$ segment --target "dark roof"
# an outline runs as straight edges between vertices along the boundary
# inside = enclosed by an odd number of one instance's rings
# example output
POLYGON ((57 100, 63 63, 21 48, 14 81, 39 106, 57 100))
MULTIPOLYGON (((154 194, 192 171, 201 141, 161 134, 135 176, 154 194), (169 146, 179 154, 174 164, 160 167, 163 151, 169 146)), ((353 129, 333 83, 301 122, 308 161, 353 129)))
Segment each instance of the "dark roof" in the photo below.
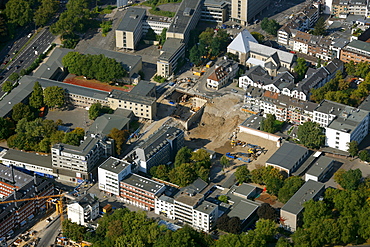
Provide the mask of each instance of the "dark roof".
POLYGON ((240 185, 236 187, 235 186, 234 194, 236 193, 241 195, 247 197, 256 189, 256 187, 249 184, 244 183, 240 185))
POLYGON ((90 194, 87 194, 82 197, 77 199, 79 204, 83 207, 87 206, 91 206, 96 203, 98 203, 98 201, 93 198, 90 194))
POLYGON ((333 160, 333 159, 323 156, 322 156, 318 158, 307 172, 306 174, 318 177, 332 164, 333 160))
POLYGON ((78 146, 75 146, 67 144, 59 143, 54 145, 53 148, 60 148, 65 152, 85 156, 92 150, 95 145, 99 142, 100 138, 95 138, 90 136, 86 136, 82 143, 78 146))
POLYGON ((247 219, 258 209, 259 205, 259 204, 250 200, 241 200, 241 201, 233 205, 229 213, 228 214, 229 217, 239 217, 243 222, 246 218, 247 219))
POLYGON ((181 39, 171 38, 167 38, 161 50, 160 56, 157 58, 160 60, 171 61, 171 60, 178 50, 182 49, 185 45, 181 39))
POLYGON ((303 147, 300 146, 293 143, 285 142, 266 162, 266 164, 270 164, 279 166, 286 169, 291 170, 296 163, 305 156, 305 155, 308 150, 307 148, 303 147))
POLYGON ((131 93, 145 96, 149 96, 151 95, 147 95, 156 87, 156 84, 154 83, 149 82, 149 81, 142 80, 129 92, 131 93))
POLYGON ((206 214, 209 214, 213 212, 211 211, 214 211, 218 206, 219 205, 206 201, 204 201, 200 203, 195 209, 196 210, 206 214))
POLYGON ((2 164, 0 164, 0 181, 20 188, 24 186, 34 179, 33 178, 32 176, 22 172, 10 167, 8 167, 2 164), (13 176, 14 178, 14 184, 13 181, 13 176))
POLYGON ((194 15, 194 13, 201 1, 199 0, 185 0, 187 1, 182 1, 173 19, 174 20, 170 26, 167 32, 170 32, 184 34, 190 22, 194 15))
POLYGON ((127 9, 125 14, 121 20, 117 28, 117 30, 121 31, 125 31, 134 32, 139 24, 140 26, 141 24, 141 22, 144 17, 146 14, 146 9, 130 7, 131 8, 127 9))
POLYGON ((143 149, 146 156, 147 157, 149 157, 151 152, 155 149, 159 147, 163 142, 163 145, 165 145, 169 142, 168 139, 172 139, 175 138, 182 133, 183 133, 183 131, 177 128, 173 127, 166 127, 164 126, 159 129, 152 134, 146 139, 140 142, 136 147, 138 149, 143 149))
POLYGON ((281 209, 287 212, 297 215, 304 209, 303 204, 307 201, 314 198, 325 186, 324 184, 312 180, 308 180, 290 199, 281 209))
POLYGON ((154 180, 143 177, 136 174, 131 174, 120 181, 122 182, 128 184, 132 186, 153 194, 155 194, 161 189, 165 186, 165 185, 155 181, 154 180))
POLYGON ((62 63, 62 58, 70 52, 72 52, 75 50, 63 48, 55 48, 51 55, 48 58, 45 63, 41 64, 40 66, 33 75, 35 77, 45 78, 50 79, 58 68, 62 68, 64 67, 62 63))
POLYGON ((52 168, 51 156, 49 155, 39 155, 38 153, 26 152, 19 151, 19 150, 10 149, 8 150, 7 150, 5 155, 1 158, 5 159, 17 161, 30 164, 33 164, 37 166, 41 166, 47 168, 52 168))
POLYGON ((121 100, 128 101, 140 104, 147 105, 151 105, 156 102, 156 98, 152 97, 145 96, 138 94, 123 91, 114 89, 110 92, 109 97, 121 100))
POLYGON ((246 127, 258 130, 260 129, 260 125, 262 121, 264 118, 262 116, 258 115, 252 115, 244 121, 241 125, 246 127))
POLYGON ((87 131, 87 133, 99 134, 108 135, 113 128, 117 128, 118 130, 122 130, 127 126, 130 121, 130 119, 125 117, 120 116, 116 114, 105 114, 103 115, 98 117, 92 124, 87 131))
POLYGON ((123 160, 117 159, 119 158, 110 157, 104 161, 99 167, 101 169, 102 169, 118 174, 120 173, 127 168, 130 164, 123 160))

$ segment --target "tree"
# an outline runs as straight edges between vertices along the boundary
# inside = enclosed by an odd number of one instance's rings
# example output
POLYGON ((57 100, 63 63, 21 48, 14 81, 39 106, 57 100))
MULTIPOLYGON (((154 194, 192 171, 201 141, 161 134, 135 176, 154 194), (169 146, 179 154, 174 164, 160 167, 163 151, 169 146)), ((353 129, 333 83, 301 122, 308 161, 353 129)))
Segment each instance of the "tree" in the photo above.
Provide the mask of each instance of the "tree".
POLYGON ((88 112, 89 114, 89 119, 94 120, 99 116, 102 108, 102 105, 99 103, 95 103, 91 105, 88 112))
POLYGON ((57 11, 59 7, 59 2, 55 0, 41 0, 41 4, 35 12, 34 20, 36 25, 39 26, 43 26, 54 16, 57 11))
POLYGON ((176 167, 170 171, 168 177, 169 175, 170 182, 178 185, 182 187, 184 187, 190 184, 197 178, 197 174, 194 170, 194 165, 191 163, 182 163, 182 164, 176 167))
POLYGON ((324 145, 325 141, 325 136, 323 133, 323 128, 318 125, 320 124, 308 121, 299 126, 297 135, 300 142, 301 143, 305 146, 309 148, 313 148, 314 149, 319 148, 324 145))
POLYGON ((20 76, 19 75, 19 74, 15 72, 13 73, 9 76, 9 80, 13 81, 14 82, 18 80, 20 76))
POLYGON ((8 32, 7 23, 4 17, 0 13, 0 36, 1 40, 4 40, 5 42, 7 35, 8 37, 8 32))
POLYGON ((30 1, 24 0, 9 0, 6 4, 5 13, 10 23, 13 23, 20 26, 24 26, 32 21, 32 10, 31 8, 30 1))
POLYGON ((261 130, 270 133, 275 133, 276 131, 275 123, 276 119, 275 115, 271 114, 267 114, 266 118, 264 118, 261 122, 261 130))
POLYGON ((126 141, 129 135, 129 132, 126 130, 118 130, 117 128, 113 128, 107 136, 113 139, 115 143, 116 151, 117 154, 121 154, 122 152, 122 146, 126 141))
POLYGON ((157 38, 159 42, 159 43, 162 47, 163 45, 164 44, 166 40, 166 36, 167 28, 163 28, 161 34, 157 36, 159 37, 157 38))
POLYGON ((220 162, 223 168, 223 169, 228 167, 230 166, 230 162, 228 158, 224 155, 220 158, 220 162))
POLYGON ((235 173, 234 173, 237 180, 239 184, 246 182, 249 182, 251 178, 251 174, 246 165, 242 166, 241 166, 236 169, 235 173))
POLYGON ((317 35, 317 36, 321 35, 325 35, 326 33, 326 26, 325 21, 321 16, 316 23, 314 27, 313 34, 313 35, 317 35))
POLYGON ((201 55, 199 53, 198 46, 196 45, 194 45, 190 50, 189 58, 190 62, 191 62, 196 65, 200 64, 201 60, 201 55))
POLYGON ((64 236, 71 239, 75 241, 79 241, 83 240, 83 237, 86 231, 86 228, 75 223, 70 221, 71 220, 67 219, 62 222, 62 227, 64 236))
POLYGON ((280 24, 273 19, 269 19, 265 17, 262 21, 261 24, 261 28, 269 34, 275 36, 277 35, 277 31, 279 30, 280 26, 280 24))
POLYGON ((227 195, 220 195, 218 198, 219 201, 226 203, 228 203, 228 199, 229 199, 227 195))
POLYGON ((347 144, 348 150, 347 150, 350 154, 353 157, 357 155, 359 150, 358 146, 358 142, 356 141, 352 141, 348 143, 347 144))
POLYGON ((219 218, 218 218, 216 223, 216 227, 221 230, 224 231, 234 234, 238 234, 240 232, 241 228, 241 223, 239 218, 238 217, 234 217, 230 218, 228 215, 224 214, 219 218))
POLYGON ((307 63, 307 61, 303 58, 298 58, 297 60, 297 64, 294 68, 294 71, 297 75, 297 81, 301 81, 304 77, 308 68, 307 63))
POLYGON ((179 149, 179 150, 176 155, 174 165, 176 167, 181 165, 181 164, 190 162, 190 159, 192 155, 192 151, 187 147, 186 146, 179 149))
POLYGON ((0 117, 0 140, 5 139, 7 139, 12 133, 12 128, 14 128, 13 124, 10 119, 6 118, 4 118, 0 117))
POLYGON ((257 214, 260 219, 268 219, 274 221, 276 221, 278 217, 278 214, 276 210, 267 203, 263 203, 257 210, 257 214))
POLYGON ((36 81, 33 88, 33 91, 30 97, 29 102, 30 106, 36 109, 40 109, 44 104, 44 97, 43 90, 40 84, 36 81))
POLYGON ((292 245, 286 238, 282 237, 280 237, 277 242, 275 246, 276 247, 291 247, 292 245))
POLYGON ((46 105, 51 108, 58 107, 58 108, 62 107, 65 103, 65 90, 61 87, 55 86, 51 86, 53 87, 49 87, 45 88, 44 93, 44 100, 46 105))
POLYGON ((267 192, 273 195, 277 195, 280 189, 282 188, 283 184, 283 180, 279 178, 273 177, 265 181, 267 192))
POLYGON ((10 81, 5 81, 2 86, 2 91, 3 91, 7 93, 11 92, 11 91, 13 88, 13 83, 10 81))
POLYGON ((31 110, 29 106, 24 104, 21 102, 16 104, 15 104, 12 109, 12 119, 17 122, 18 121, 22 119, 22 118, 26 118, 28 120, 33 120, 35 115, 31 110))
POLYGON ((362 177, 362 173, 360 169, 354 169, 356 170, 349 169, 351 170, 346 171, 343 169, 339 169, 334 175, 334 180, 343 188, 347 190, 356 190, 358 187, 360 183, 360 181, 362 177))
POLYGON ((370 155, 368 151, 366 150, 361 150, 358 155, 359 155, 359 158, 363 161, 368 161, 366 162, 370 161, 370 155))
POLYGON ((251 32, 251 34, 260 44, 263 43, 265 38, 264 35, 260 34, 262 33, 255 32, 251 32))
POLYGON ((154 177, 163 180, 168 180, 168 175, 170 170, 168 166, 166 165, 157 165, 159 166, 155 166, 150 169, 150 174, 154 177))
POLYGON ((304 183, 304 182, 300 177, 292 176, 291 176, 284 181, 284 183, 283 187, 279 190, 278 195, 279 201, 286 203, 298 190, 304 183))

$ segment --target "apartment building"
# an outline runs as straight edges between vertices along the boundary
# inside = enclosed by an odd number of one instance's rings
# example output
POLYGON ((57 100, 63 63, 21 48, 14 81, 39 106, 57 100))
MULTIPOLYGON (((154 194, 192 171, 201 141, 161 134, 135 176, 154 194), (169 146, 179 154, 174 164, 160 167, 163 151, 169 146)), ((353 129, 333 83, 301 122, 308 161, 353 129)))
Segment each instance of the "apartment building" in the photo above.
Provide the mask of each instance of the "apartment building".
POLYGON ((92 134, 85 137, 79 146, 75 146, 61 143, 55 144, 51 149, 53 172, 62 180, 73 181, 73 182, 92 179, 93 170, 105 159, 114 154, 114 142, 106 137, 99 134, 92 134))
POLYGON ((205 0, 202 7, 200 20, 203 21, 208 21, 213 22, 222 23, 228 20, 229 12, 231 8, 231 4, 230 1, 224 0, 205 0))
POLYGON ((83 226, 87 226, 88 222, 90 222, 96 219, 99 215, 99 201, 95 199, 92 195, 88 194, 76 200, 76 201, 69 204, 68 203, 67 210, 67 218, 73 222, 83 226))
POLYGON ((288 176, 289 176, 300 167, 307 158, 311 153, 307 148, 298 145, 293 143, 285 142, 266 162, 266 166, 272 166, 278 170, 286 172, 288 176))
POLYGON ((124 178, 120 182, 120 196, 124 202, 146 210, 151 211, 155 209, 155 197, 160 194, 165 190, 166 186, 163 184, 151 179, 146 178, 136 174, 130 174, 124 178))
POLYGON ((356 63, 363 62, 370 62, 370 43, 358 40, 353 40, 340 50, 340 60, 346 63, 352 61, 356 63))
POLYGON ((270 2, 270 0, 244 0, 246 1, 238 0, 231 0, 231 20, 241 24, 242 25, 246 26, 253 20, 263 11, 269 6, 270 2))
MULTIPOLYGON (((46 196, 54 194, 54 186, 50 179, 44 179, 34 175, 34 177, 24 173, 0 164, 0 182, 2 200, 6 201, 9 200, 16 200, 30 198, 37 196, 46 196)), ((0 205, 0 237, 4 237, 14 231, 24 226, 28 222, 34 218, 37 214, 46 209, 46 199, 39 200, 26 201, 4 204, 0 205)))
POLYGON ((293 45, 293 50, 301 53, 308 54, 308 44, 311 38, 311 35, 305 32, 297 31, 297 32, 293 40, 294 40, 293 45))
POLYGON ((184 146, 184 132, 181 130, 174 127, 169 127, 163 126, 152 134, 146 139, 140 142, 126 157, 126 159, 129 159, 135 162, 139 167, 140 171, 148 173, 151 167, 163 164, 166 164, 173 161, 178 150, 184 146))
POLYGON ((119 48, 134 50, 142 36, 143 31, 142 28, 142 23, 144 18, 146 14, 146 10, 141 8, 136 8, 130 7, 132 8, 127 9, 125 14, 119 24, 115 32, 116 40, 116 47, 119 48))
POLYGON ((238 71, 239 68, 237 63, 231 60, 223 60, 223 61, 216 65, 213 73, 211 73, 207 79, 207 83, 206 85, 208 88, 218 90, 224 86, 231 80, 233 79, 238 71))
POLYGON ((367 0, 332 0, 332 10, 331 14, 335 16, 336 17, 340 17, 341 14, 347 14, 358 15, 367 17, 369 9, 368 2, 367 0))
POLYGON ((120 181, 125 177, 131 173, 131 164, 126 161, 118 159, 113 157, 110 157, 104 161, 98 168, 98 177, 99 189, 109 193, 113 195, 120 196, 120 181))
POLYGON ((330 147, 344 151, 348 151, 348 143, 352 141, 356 141, 359 143, 365 138, 368 133, 369 129, 369 111, 359 109, 342 104, 330 101, 324 100, 319 105, 314 111, 314 116, 313 121, 318 123, 325 128, 326 138, 325 145, 330 147))
POLYGON ((177 68, 178 64, 178 61, 185 57, 185 44, 181 39, 173 38, 167 38, 167 39, 162 48, 160 52, 160 55, 157 60, 157 75, 159 75, 166 78, 172 75, 177 68))
POLYGON ((304 203, 312 199, 317 201, 324 192, 325 190, 325 185, 321 183, 312 180, 308 180, 290 199, 281 209, 280 214, 281 221, 281 225, 287 230, 292 232, 296 231, 298 227, 302 226, 303 218, 304 203))
POLYGON ((202 1, 198 0, 188 0, 186 1, 182 1, 174 17, 173 16, 173 21, 168 29, 166 34, 166 38, 174 38, 182 40, 186 45, 188 40, 189 36, 191 30, 194 29, 200 19, 202 6, 202 1))

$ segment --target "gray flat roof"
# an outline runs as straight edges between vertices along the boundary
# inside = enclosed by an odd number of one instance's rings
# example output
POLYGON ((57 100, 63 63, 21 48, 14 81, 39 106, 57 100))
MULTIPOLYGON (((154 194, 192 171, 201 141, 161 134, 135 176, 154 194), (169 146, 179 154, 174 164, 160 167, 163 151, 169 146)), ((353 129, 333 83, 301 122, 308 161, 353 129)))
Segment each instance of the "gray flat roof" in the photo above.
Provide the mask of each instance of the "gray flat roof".
POLYGON ((296 163, 303 157, 308 150, 307 148, 303 147, 300 146, 293 143, 286 142, 265 162, 267 163, 280 166, 281 167, 286 169, 291 170, 296 163))
POLYGON ((204 198, 204 195, 202 194, 197 194, 190 196, 185 192, 182 192, 175 196, 175 201, 177 201, 179 202, 190 206, 193 207, 198 203, 198 201, 204 198))
POLYGON ((35 153, 18 151, 20 150, 9 149, 6 153, 2 158, 5 159, 17 161, 30 164, 33 164, 37 166, 41 166, 47 168, 52 168, 52 160, 51 155, 43 156, 45 155, 39 155, 35 153))
POLYGON ((256 188, 256 187, 249 184, 244 183, 238 186, 235 186, 236 190, 235 188, 234 194, 235 193, 248 197, 256 188))
POLYGON ((145 155, 149 155, 151 151, 153 151, 154 148, 158 148, 162 142, 164 145, 168 143, 167 139, 176 137, 182 132, 180 129, 173 127, 161 127, 155 132, 146 139, 140 142, 136 147, 136 148, 140 148, 144 150, 145 154, 145 155))
POLYGON ((112 157, 110 157, 104 161, 99 167, 100 168, 114 173, 118 174, 127 168, 130 164, 125 161, 112 157))
POLYGON ((186 1, 182 1, 177 11, 175 16, 173 17, 173 21, 168 30, 168 32, 184 34, 186 29, 190 22, 191 18, 193 18, 194 13, 201 1, 199 0, 184 0, 186 1))
POLYGON ((118 128, 116 129, 120 130, 124 129, 126 125, 130 122, 130 119, 125 117, 120 116, 116 114, 105 114, 101 116, 95 119, 95 120, 89 128, 87 132, 89 133, 98 134, 108 135, 113 128, 118 128))
POLYGON ((369 43, 362 41, 358 40, 354 40, 352 41, 344 48, 349 47, 370 52, 370 43, 369 43))
POLYGON ((156 87, 156 84, 148 81, 142 80, 129 92, 131 93, 146 96, 156 87))
POLYGON ((156 194, 161 188, 165 186, 165 185, 155 181, 154 180, 143 177, 136 174, 131 174, 129 175, 120 181, 135 187, 146 191, 150 193, 156 194))
POLYGON ((297 215, 304 209, 303 204, 307 201, 314 198, 325 186, 324 184, 311 180, 306 181, 303 185, 290 199, 281 209, 287 212, 297 215))
POLYGON ((83 155, 84 156, 88 154, 92 149, 99 141, 99 139, 91 137, 92 136, 86 136, 85 140, 78 146, 75 146, 67 144, 59 143, 54 145, 53 148, 57 148, 61 147, 63 152, 66 152, 79 155, 83 155))
POLYGON ((34 82, 38 81, 43 88, 54 86, 62 87, 63 89, 67 90, 67 92, 72 94, 79 95, 99 100, 105 100, 106 102, 106 99, 109 93, 104 91, 89 88, 75 85, 61 82, 48 79, 38 78, 31 76, 23 76, 19 82, 22 83, 30 84, 31 92, 34 84, 34 82))
POLYGON ((111 91, 109 95, 110 98, 114 98, 125 101, 128 101, 140 104, 147 105, 152 105, 156 100, 156 98, 152 97, 145 96, 138 94, 132 93, 114 89, 114 90, 111 91))
POLYGON ((210 214, 213 210, 219 206, 215 204, 207 201, 204 201, 196 207, 195 210, 199 211, 206 214, 210 214))
POLYGON ((15 88, 7 95, 0 101, 0 117, 4 117, 8 115, 12 110, 12 107, 16 104, 21 102, 31 95, 31 94, 33 90, 34 83, 29 81, 30 80, 23 79, 27 76, 23 76, 21 80, 19 81, 19 85, 15 88))
POLYGON ((137 8, 129 7, 131 8, 127 9, 125 14, 119 24, 117 28, 117 30, 121 31, 125 31, 134 32, 139 24, 141 24, 141 22, 143 18, 146 14, 146 10, 141 8, 137 8))
POLYGON ((131 69, 136 67, 136 65, 142 62, 142 57, 138 55, 133 55, 125 53, 107 50, 95 47, 88 47, 83 53, 85 54, 98 55, 102 54, 107 57, 110 58, 114 59, 121 64, 126 71, 131 71, 131 69))
POLYGON ((252 115, 244 121, 241 125, 242 126, 243 126, 258 130, 260 129, 260 125, 262 121, 264 118, 262 116, 256 115, 252 115))
POLYGON ((330 158, 324 156, 320 156, 314 163, 311 167, 307 172, 307 174, 318 177, 332 164, 334 160, 330 158))
POLYGON ((158 59, 161 60, 170 61, 173 55, 180 49, 185 45, 182 41, 181 39, 171 38, 167 38, 161 50, 161 53, 158 59))
POLYGON ((233 205, 229 213, 228 214, 229 217, 239 217, 242 221, 249 218, 258 208, 259 206, 260 205, 250 200, 242 200, 235 205, 233 205))

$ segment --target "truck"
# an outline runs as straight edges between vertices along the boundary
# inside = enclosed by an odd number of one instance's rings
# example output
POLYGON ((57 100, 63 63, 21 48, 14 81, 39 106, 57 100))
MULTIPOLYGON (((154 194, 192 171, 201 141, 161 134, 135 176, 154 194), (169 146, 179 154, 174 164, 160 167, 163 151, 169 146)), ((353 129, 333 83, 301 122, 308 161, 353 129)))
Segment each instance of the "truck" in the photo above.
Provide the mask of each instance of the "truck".
POLYGON ((112 211, 112 205, 111 204, 107 204, 107 205, 103 207, 103 212, 104 214, 109 213, 112 211))
POLYGON ((202 76, 204 72, 205 71, 193 71, 193 75, 202 76))

